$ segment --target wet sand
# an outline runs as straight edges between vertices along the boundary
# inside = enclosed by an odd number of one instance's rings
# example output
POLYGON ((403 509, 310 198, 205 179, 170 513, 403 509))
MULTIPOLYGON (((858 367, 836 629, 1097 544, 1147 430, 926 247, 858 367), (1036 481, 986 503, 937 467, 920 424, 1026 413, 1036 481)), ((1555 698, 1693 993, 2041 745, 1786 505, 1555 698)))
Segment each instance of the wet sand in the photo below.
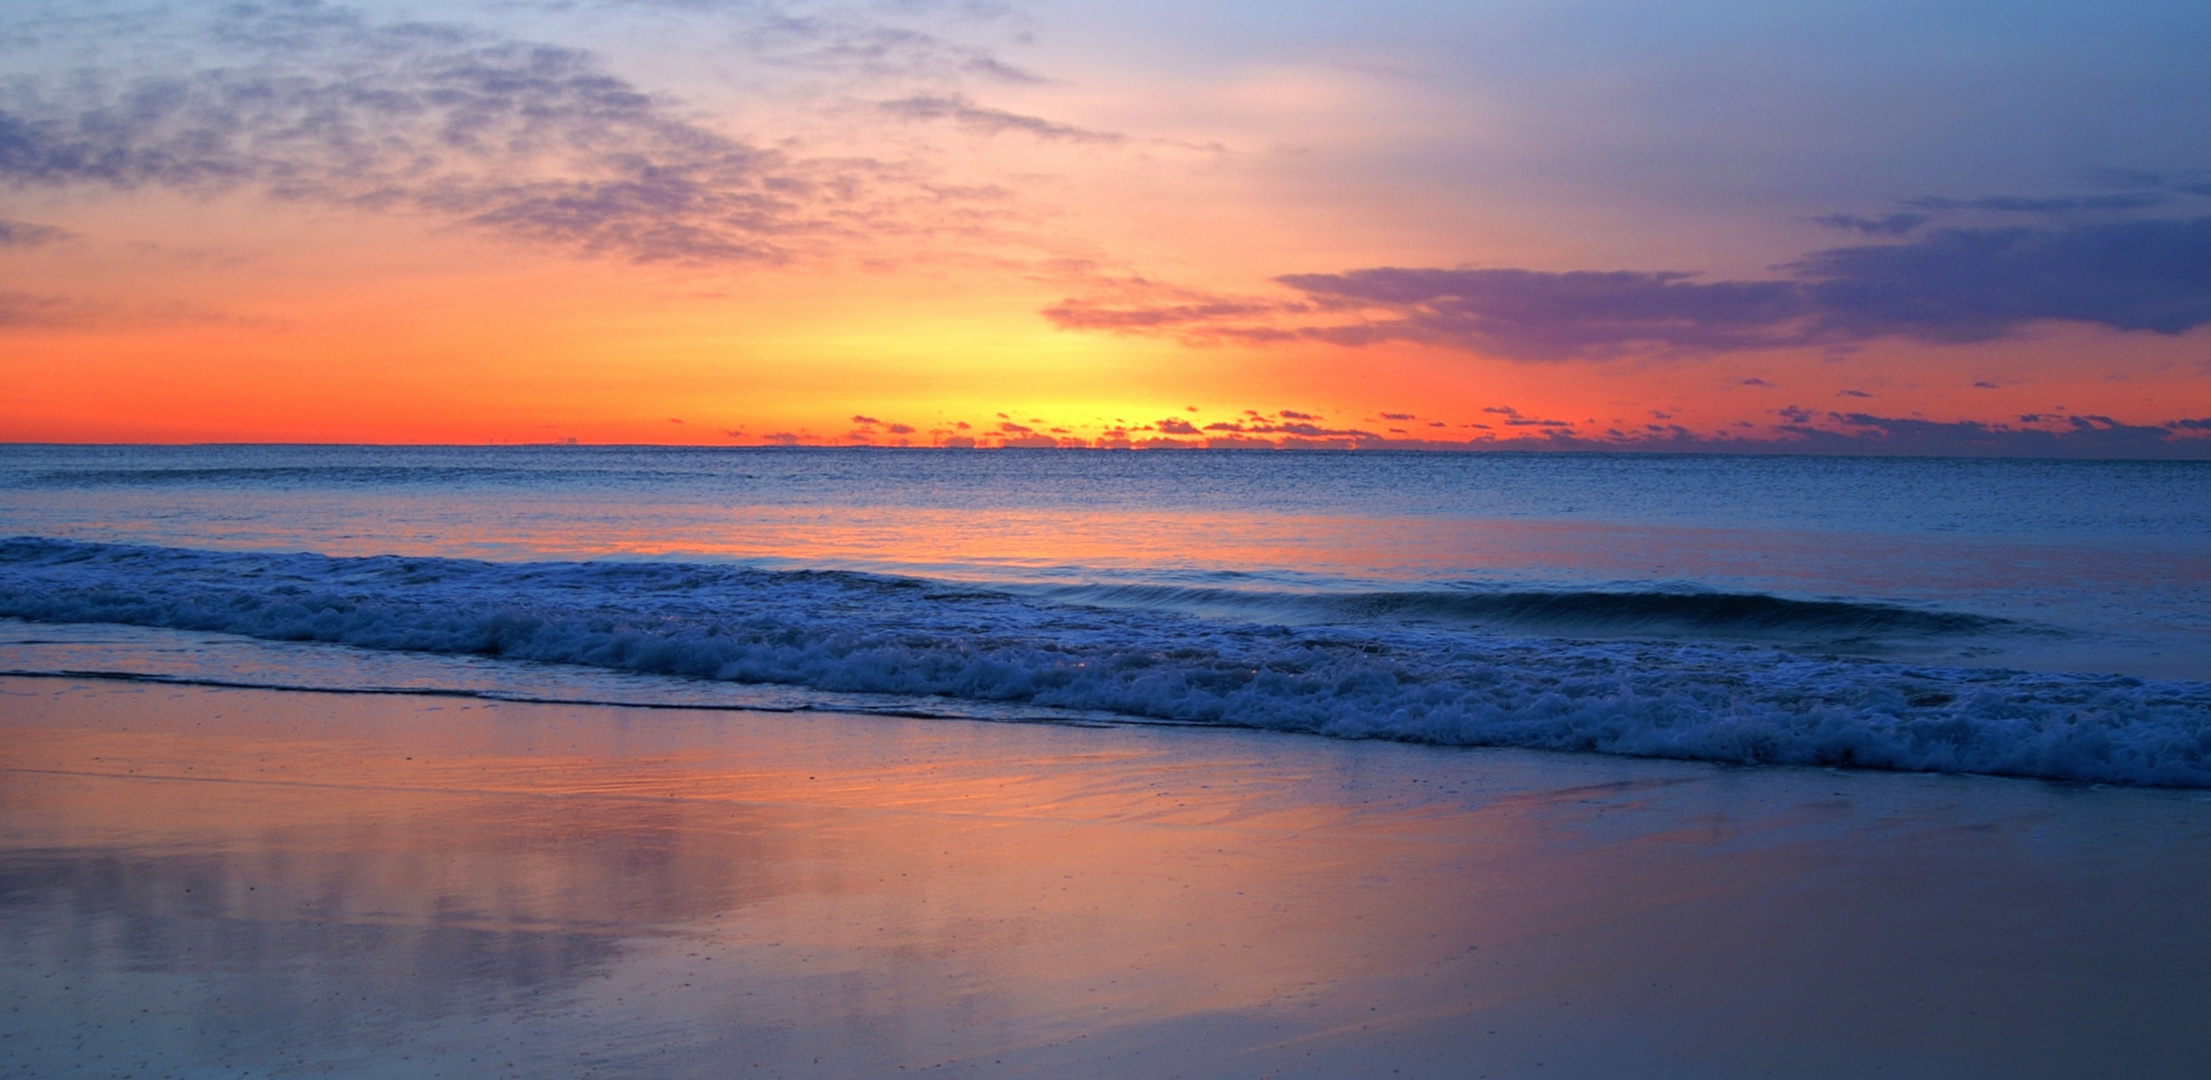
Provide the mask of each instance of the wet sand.
POLYGON ((668 711, 10 678, 0 694, 0 1076, 882 1076, 928 1072, 1035 1077, 1864 1077, 2196 1076, 2211 1045, 2211 802, 2198 792, 2108 789, 1997 779, 1709 766, 1516 751, 1457 750, 1220 730, 1031 726, 837 716, 668 711))

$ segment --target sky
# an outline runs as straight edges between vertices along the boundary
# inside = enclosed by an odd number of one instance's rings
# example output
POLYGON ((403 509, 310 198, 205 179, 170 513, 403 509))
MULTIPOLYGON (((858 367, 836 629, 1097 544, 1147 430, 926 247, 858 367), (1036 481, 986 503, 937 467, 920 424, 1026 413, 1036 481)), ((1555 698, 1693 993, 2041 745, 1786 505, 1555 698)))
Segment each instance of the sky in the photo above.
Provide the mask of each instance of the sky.
POLYGON ((0 440, 1607 449, 2211 458, 2211 63, 2211 7, 2198 3, 1524 0, 1336 3, 759 3, 730 0, 496 0, 440 3, 10 0, 0 23, 0 440))

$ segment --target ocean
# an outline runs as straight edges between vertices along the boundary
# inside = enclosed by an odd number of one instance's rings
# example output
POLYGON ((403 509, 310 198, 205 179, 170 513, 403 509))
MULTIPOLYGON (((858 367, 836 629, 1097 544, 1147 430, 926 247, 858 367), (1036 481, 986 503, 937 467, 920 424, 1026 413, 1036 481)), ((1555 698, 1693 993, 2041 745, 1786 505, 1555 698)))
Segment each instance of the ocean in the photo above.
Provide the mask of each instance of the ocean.
POLYGON ((996 451, 764 448, 12 445, 0 455, 0 671, 264 687, 1085 724, 1219 725, 1454 745, 1509 746, 1753 764, 1852 766, 2152 785, 2211 786, 2211 463, 1513 453, 996 451))

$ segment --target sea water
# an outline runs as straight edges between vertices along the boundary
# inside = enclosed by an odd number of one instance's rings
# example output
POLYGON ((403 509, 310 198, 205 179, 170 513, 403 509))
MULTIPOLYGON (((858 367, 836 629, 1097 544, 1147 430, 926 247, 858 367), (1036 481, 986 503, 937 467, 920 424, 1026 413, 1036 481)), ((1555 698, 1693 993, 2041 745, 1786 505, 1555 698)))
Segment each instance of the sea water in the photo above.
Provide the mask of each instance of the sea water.
POLYGON ((2004 773, 2060 779, 2211 786, 2211 463, 1494 453, 993 451, 542 447, 8 447, 0 460, 0 668, 340 689, 433 691, 544 699, 1102 722, 1219 724, 1469 745, 1509 745, 1702 759, 2004 773))

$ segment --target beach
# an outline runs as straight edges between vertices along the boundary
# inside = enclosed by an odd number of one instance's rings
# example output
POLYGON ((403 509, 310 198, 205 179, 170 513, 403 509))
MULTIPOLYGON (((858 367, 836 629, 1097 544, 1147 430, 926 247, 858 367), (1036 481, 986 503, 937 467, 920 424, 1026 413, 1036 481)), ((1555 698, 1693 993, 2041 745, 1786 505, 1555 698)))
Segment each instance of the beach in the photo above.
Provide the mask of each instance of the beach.
POLYGON ((2157 1080, 2211 1076, 2211 73, 2211 4, 1061 3, 1054 0, 11 0, 0 4, 0 1080, 277 1080, 882 1078, 1620 1080, 2157 1080))
POLYGON ((0 967, 0 1076, 879 1076, 926 1071, 1003 1076, 2194 1076, 2211 1044, 2211 918, 2199 902, 2211 828, 2202 793, 1989 778, 1715 764, 1324 739, 1253 731, 531 704, 409 694, 300 693, 50 677, 0 679, 0 924, 12 945, 0 967))

